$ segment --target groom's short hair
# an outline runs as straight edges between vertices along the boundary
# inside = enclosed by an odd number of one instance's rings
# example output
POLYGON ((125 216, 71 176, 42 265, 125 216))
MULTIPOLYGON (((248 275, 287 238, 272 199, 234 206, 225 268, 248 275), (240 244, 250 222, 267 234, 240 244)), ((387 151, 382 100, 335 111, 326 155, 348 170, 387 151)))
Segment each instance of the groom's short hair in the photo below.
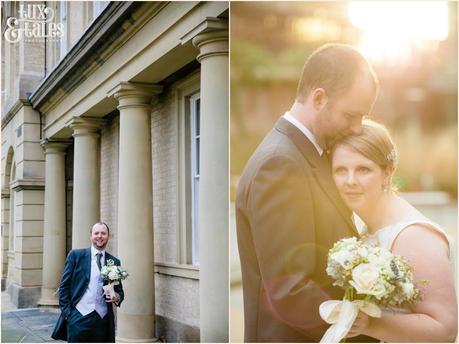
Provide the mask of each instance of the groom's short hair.
POLYGON ((93 231, 94 226, 99 225, 104 225, 106 228, 109 235, 110 231, 110 230, 108 225, 104 222, 98 222, 96 223, 92 226, 90 230, 90 234, 92 234, 92 229, 93 231))
POLYGON ((296 97, 296 101, 303 103, 311 92, 317 88, 323 88, 327 93, 329 97, 334 97, 344 93, 350 89, 358 76, 367 74, 373 82, 375 87, 375 92, 379 87, 379 81, 372 67, 363 55, 350 45, 333 43, 335 44, 327 44, 320 47, 311 54, 305 63, 300 81, 298 87, 296 97))

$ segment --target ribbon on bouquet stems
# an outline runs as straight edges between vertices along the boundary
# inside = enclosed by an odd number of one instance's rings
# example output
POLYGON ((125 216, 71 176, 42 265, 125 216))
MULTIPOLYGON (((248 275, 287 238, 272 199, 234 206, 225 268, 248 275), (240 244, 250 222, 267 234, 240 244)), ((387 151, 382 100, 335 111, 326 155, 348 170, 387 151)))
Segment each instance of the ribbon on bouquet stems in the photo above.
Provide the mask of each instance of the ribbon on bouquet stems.
POLYGON ((381 309, 374 303, 363 300, 358 300, 350 301, 344 298, 342 301, 336 300, 330 300, 322 303, 319 308, 319 312, 322 319, 326 322, 332 325, 325 333, 320 342, 323 343, 339 343, 347 334, 351 328, 360 310, 372 317, 381 317, 381 309))
POLYGON ((117 281, 113 282, 111 282, 104 286, 103 287, 104 292, 110 296, 111 299, 114 296, 116 296, 114 289, 114 286, 120 283, 117 281))

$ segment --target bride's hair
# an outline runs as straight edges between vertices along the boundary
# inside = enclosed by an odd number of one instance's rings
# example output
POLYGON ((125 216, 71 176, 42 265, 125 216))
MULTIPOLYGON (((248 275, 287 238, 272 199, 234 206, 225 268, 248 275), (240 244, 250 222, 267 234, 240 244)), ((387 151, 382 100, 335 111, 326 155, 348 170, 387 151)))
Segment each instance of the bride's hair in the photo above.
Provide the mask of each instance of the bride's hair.
POLYGON ((368 119, 364 119, 362 122, 362 132, 358 135, 350 135, 343 138, 336 142, 332 149, 332 155, 337 146, 344 145, 350 147, 378 165, 380 168, 389 172, 390 176, 391 189, 396 192, 396 188, 392 182, 392 178, 398 163, 398 154, 396 146, 388 130, 384 125, 368 119))

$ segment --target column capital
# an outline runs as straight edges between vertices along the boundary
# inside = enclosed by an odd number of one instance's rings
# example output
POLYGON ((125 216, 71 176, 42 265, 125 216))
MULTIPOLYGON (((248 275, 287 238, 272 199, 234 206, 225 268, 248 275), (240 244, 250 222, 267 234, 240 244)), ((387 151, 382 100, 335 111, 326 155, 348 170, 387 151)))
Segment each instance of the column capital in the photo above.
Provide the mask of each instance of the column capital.
POLYGON ((105 125, 105 120, 99 117, 73 117, 65 123, 66 126, 73 130, 73 137, 84 135, 88 135, 95 134, 105 125))
POLYGON ((67 140, 49 139, 46 138, 40 142, 41 145, 45 151, 44 155, 49 154, 65 154, 67 148, 72 142, 71 140, 67 140))
POLYGON ((119 103, 118 108, 120 110, 129 107, 150 107, 151 102, 156 96, 162 92, 163 87, 160 85, 148 83, 121 82, 107 93, 108 98, 113 96, 119 103))
POLYGON ((207 18, 191 30, 180 39, 182 45, 186 44, 192 41, 196 37, 201 34, 214 31, 228 31, 228 19, 223 19, 212 17, 205 17, 207 18))
POLYGON ((222 55, 229 55, 229 47, 228 20, 219 18, 207 17, 206 19, 193 29, 181 39, 183 45, 191 41, 193 45, 199 49, 201 53, 196 57, 199 62, 208 57, 222 55))

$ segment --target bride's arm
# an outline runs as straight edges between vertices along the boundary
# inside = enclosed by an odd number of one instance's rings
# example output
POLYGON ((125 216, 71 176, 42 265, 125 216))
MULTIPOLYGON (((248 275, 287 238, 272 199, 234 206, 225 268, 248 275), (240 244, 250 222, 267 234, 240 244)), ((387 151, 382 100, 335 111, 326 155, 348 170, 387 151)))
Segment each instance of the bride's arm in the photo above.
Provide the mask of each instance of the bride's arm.
MULTIPOLYGON (((412 314, 386 313, 380 318, 369 318, 363 321, 363 327, 358 331, 386 342, 454 342, 457 334, 457 302, 449 259, 449 250, 448 245, 444 237, 435 231, 419 225, 413 225, 403 230, 394 243, 393 252, 406 258, 414 269, 413 273, 415 282, 427 278, 428 284, 421 288, 422 300, 412 306, 412 314)), ((356 326, 362 326, 362 318, 356 326)))

